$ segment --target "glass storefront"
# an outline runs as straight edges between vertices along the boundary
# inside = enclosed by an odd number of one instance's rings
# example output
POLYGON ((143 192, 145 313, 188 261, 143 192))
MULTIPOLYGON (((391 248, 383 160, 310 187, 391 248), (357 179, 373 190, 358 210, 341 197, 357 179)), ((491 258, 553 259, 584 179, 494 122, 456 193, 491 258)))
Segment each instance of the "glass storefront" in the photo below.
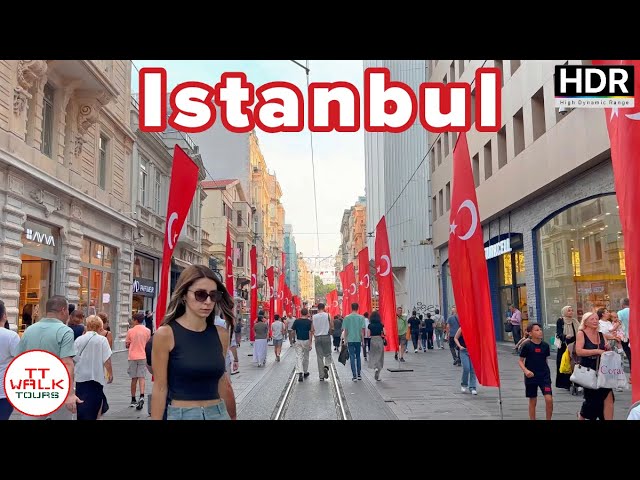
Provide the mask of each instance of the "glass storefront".
POLYGON ((132 297, 132 313, 134 314, 140 311, 154 311, 154 301, 156 294, 156 264, 157 260, 135 252, 134 259, 132 297))
POLYGON ((545 326, 545 339, 551 339, 555 334, 555 325, 564 305, 572 305, 578 317, 594 308, 606 307, 612 309, 619 309, 621 299, 627 297, 625 261, 623 239, 618 211, 617 201, 615 195, 607 195, 579 203, 559 213, 539 228, 536 235, 537 241, 540 289, 542 297, 540 301, 541 311, 545 326))
POLYGON ((117 250, 113 248, 92 240, 84 238, 82 245, 80 269, 81 268, 79 296, 80 298, 78 307, 86 316, 93 315, 101 312, 106 313, 110 321, 112 331, 117 322, 113 321, 114 315, 114 306, 117 293, 115 283, 117 250))
MULTIPOLYGON (((500 311, 503 324, 510 315, 509 305, 515 305, 522 314, 522 331, 527 327, 528 319, 527 290, 525 276, 525 265, 523 245, 521 235, 513 237, 510 242, 512 251, 498 256, 498 286, 500 293, 500 311)), ((502 329, 502 340, 507 341, 513 341, 512 333, 506 332, 502 329)))
POLYGON ((45 225, 31 219, 26 220, 21 240, 23 247, 21 251, 21 260, 19 302, 18 330, 21 334, 24 329, 44 316, 46 312, 46 303, 53 293, 53 288, 56 283, 56 272, 59 254, 59 246, 60 232, 58 228, 45 225))

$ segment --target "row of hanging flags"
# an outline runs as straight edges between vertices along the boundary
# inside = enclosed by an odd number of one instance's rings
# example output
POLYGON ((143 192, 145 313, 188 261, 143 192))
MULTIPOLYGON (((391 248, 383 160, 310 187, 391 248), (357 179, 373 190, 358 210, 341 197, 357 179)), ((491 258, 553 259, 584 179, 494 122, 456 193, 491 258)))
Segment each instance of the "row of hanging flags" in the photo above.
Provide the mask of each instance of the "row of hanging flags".
MULTIPOLYGON (((452 285, 460 324, 471 360, 480 383, 485 386, 500 386, 494 328, 482 232, 466 134, 461 131, 453 151, 453 182, 449 235, 449 257, 452 285)), ((634 211, 640 203, 640 189, 636 188, 640 180, 640 60, 593 60, 594 64, 635 66, 635 106, 631 109, 606 108, 604 113, 609 135, 616 193, 625 247, 627 285, 631 308, 638 309, 640 304, 640 224, 634 211)), ((182 229, 197 188, 199 170, 196 164, 177 144, 174 150, 170 189, 168 198, 167 221, 156 320, 157 328, 164 317, 167 303, 169 268, 177 239, 182 229)), ((379 310, 388 340, 386 350, 395 351, 398 345, 396 307, 391 258, 384 215, 375 229, 375 269, 377 280, 379 310)), ((351 313, 351 303, 358 303, 360 314, 371 310, 371 287, 368 249, 364 248, 358 255, 358 280, 355 274, 355 267, 352 262, 339 274, 343 292, 342 309, 335 290, 327 295, 327 307, 331 315, 351 313)), ((276 312, 296 317, 300 310, 300 299, 292 294, 285 281, 282 268, 276 287, 274 266, 266 270, 270 293, 269 306, 269 323, 276 312)), ((258 299, 257 290, 257 253, 254 245, 251 250, 251 327, 257 318, 258 299)), ((632 371, 632 401, 640 401, 640 368, 632 371)), ((640 315, 630 315, 628 336, 640 335, 640 315)), ((233 272, 230 236, 227 232, 227 247, 226 272, 233 272)), ((633 341, 631 345, 632 355, 640 359, 640 341, 633 341)), ((227 290, 234 292, 232 274, 226 277, 227 290)), ((252 327, 250 339, 255 339, 252 327)), ((282 265, 286 265, 283 252, 282 265)))

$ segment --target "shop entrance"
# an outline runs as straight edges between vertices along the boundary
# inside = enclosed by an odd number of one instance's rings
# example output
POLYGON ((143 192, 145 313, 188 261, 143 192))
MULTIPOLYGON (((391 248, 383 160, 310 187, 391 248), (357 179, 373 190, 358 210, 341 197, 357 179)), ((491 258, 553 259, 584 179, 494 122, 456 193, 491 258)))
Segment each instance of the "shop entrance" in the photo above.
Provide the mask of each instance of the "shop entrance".
MULTIPOLYGON (((521 248, 504 254, 499 257, 499 279, 500 301, 500 311, 503 324, 511 314, 509 310, 509 305, 515 305, 520 311, 522 315, 522 319, 521 330, 525 330, 528 320, 527 289, 525 281, 525 275, 524 252, 521 248)), ((505 332, 502 327, 502 339, 505 341, 514 341, 511 332, 505 332)))
POLYGON ((26 254, 21 255, 22 262, 20 288, 18 330, 20 334, 30 325, 34 323, 44 316, 46 312, 46 303, 51 295, 51 286, 55 284, 52 275, 54 270, 52 261, 26 254))

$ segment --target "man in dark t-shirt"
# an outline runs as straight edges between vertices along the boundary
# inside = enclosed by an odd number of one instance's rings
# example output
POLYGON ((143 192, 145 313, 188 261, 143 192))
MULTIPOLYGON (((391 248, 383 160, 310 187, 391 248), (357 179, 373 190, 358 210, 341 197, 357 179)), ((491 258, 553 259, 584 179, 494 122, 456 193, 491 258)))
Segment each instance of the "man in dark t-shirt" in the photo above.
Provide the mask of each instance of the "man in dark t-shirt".
POLYGON ((424 331, 425 338, 426 342, 426 349, 433 349, 433 336, 434 320, 431 316, 431 313, 427 313, 426 318, 424 321, 425 326, 424 331))
POLYGON ((304 378, 309 376, 308 366, 309 364, 309 353, 312 347, 312 339, 313 335, 312 328, 312 322, 309 316, 309 312, 307 308, 303 308, 301 311, 301 317, 296 319, 292 325, 292 329, 296 335, 295 347, 297 360, 296 367, 298 375, 298 381, 302 382, 304 378))
POLYGON ((410 327, 410 332, 412 341, 414 348, 414 353, 418 353, 419 343, 419 338, 420 326, 421 322, 419 318, 418 318, 416 314, 417 312, 413 310, 412 315, 408 320, 408 323, 410 327))
POLYGON ((526 396, 529 400, 529 416, 530 420, 536 420, 537 391, 540 389, 545 400, 546 419, 551 420, 553 409, 553 402, 551 386, 551 375, 547 360, 550 355, 550 348, 549 344, 543 341, 543 332, 539 324, 535 323, 531 323, 527 325, 527 333, 529 333, 530 340, 522 345, 520 353, 519 364, 525 375, 524 381, 525 385, 526 396))

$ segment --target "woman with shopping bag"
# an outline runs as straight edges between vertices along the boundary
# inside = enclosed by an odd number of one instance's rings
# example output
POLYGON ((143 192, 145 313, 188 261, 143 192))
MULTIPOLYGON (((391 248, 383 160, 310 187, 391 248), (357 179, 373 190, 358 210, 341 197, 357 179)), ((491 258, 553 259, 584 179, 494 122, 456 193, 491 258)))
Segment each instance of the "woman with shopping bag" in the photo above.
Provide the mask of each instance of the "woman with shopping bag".
POLYGON ((561 318, 557 319, 556 330, 556 345, 557 349, 556 356, 557 369, 556 374, 556 388, 560 388, 570 390, 572 386, 570 377, 573 367, 572 354, 574 351, 576 336, 580 326, 580 322, 574 318, 574 311, 572 306, 564 306, 561 311, 561 318), (563 357, 567 358, 572 361, 570 369, 567 374, 566 368, 564 372, 561 369, 563 357))
MULTIPOLYGON (((576 365, 575 369, 589 370, 597 375, 600 364, 600 356, 609 350, 609 346, 605 340, 604 336, 599 330, 599 318, 596 312, 588 312, 583 315, 581 324, 576 337, 575 352, 579 359, 579 365, 576 365)), ((613 420, 615 398, 611 388, 584 388, 584 401, 578 416, 578 420, 613 420)))

